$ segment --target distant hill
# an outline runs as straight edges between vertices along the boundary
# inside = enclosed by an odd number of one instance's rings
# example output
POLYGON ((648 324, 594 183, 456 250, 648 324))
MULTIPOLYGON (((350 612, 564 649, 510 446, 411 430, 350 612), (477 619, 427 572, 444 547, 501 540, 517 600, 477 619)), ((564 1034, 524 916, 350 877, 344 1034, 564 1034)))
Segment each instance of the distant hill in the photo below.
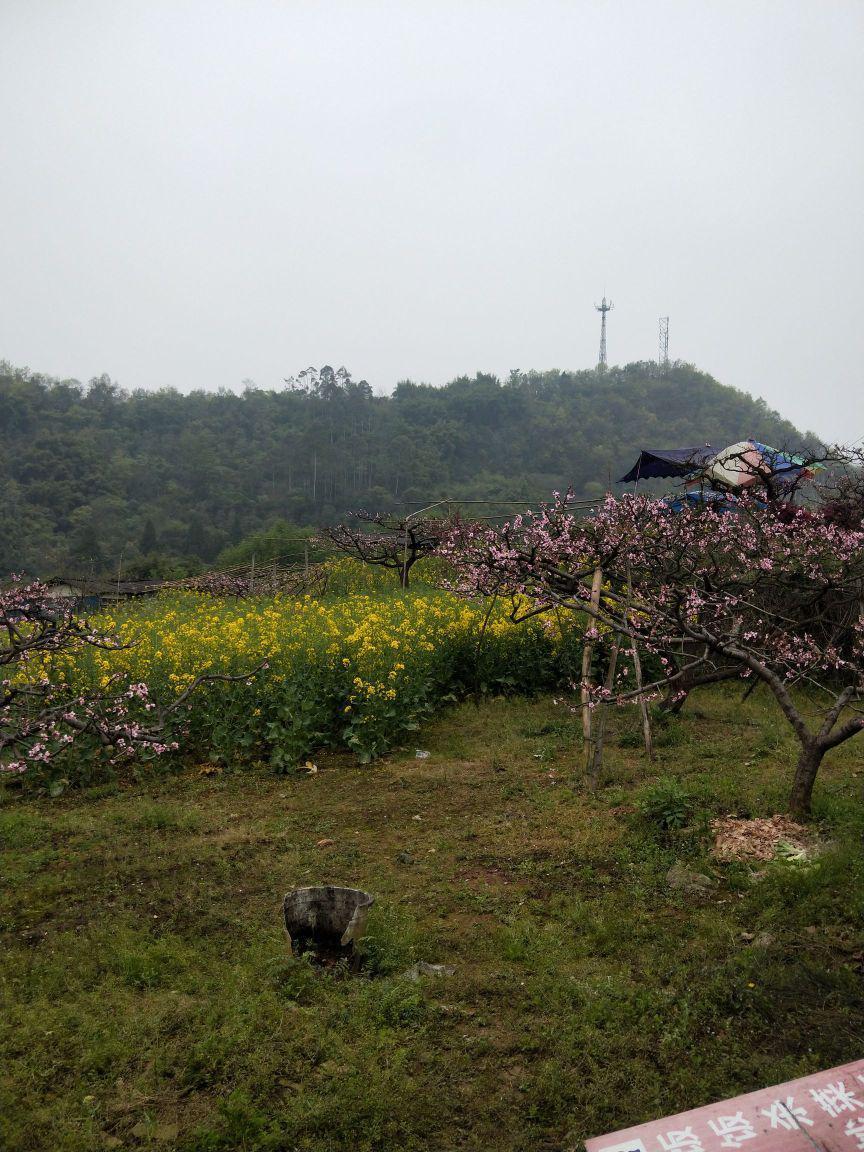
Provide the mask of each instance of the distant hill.
POLYGON ((605 372, 512 372, 506 382, 481 373, 438 387, 403 381, 389 398, 375 397, 369 385, 327 366, 278 392, 249 388, 240 396, 227 392, 123 391, 105 375, 88 383, 52 380, 0 362, 0 424, 5 436, 0 462, 0 571, 132 570, 148 555, 211 562, 221 550, 280 521, 304 525, 331 522, 352 508, 386 510, 403 501, 431 501, 439 497, 543 499, 572 485, 578 496, 595 497, 629 468, 640 448, 710 443, 718 447, 751 436, 776 446, 797 447, 814 442, 758 399, 724 385, 689 365, 676 362, 662 378, 652 363, 635 363, 605 372))

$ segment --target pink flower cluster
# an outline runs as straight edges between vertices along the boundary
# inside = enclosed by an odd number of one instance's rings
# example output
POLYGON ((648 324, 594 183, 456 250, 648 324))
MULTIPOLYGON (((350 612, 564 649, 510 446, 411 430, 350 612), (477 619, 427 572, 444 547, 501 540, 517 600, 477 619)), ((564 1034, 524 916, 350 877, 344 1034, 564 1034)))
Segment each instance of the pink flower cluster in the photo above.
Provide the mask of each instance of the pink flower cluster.
POLYGON ((84 647, 119 648, 120 642, 79 618, 67 602, 53 600, 46 585, 14 579, 9 587, 0 592, 0 663, 17 674, 0 682, 0 772, 19 776, 29 769, 51 777, 73 748, 85 743, 102 750, 111 764, 142 755, 161 755, 178 747, 166 734, 164 723, 146 726, 143 718, 156 709, 145 683, 129 684, 125 689, 87 695, 76 694, 64 683, 53 683, 43 676, 28 677, 27 668, 38 654, 74 650, 84 647))

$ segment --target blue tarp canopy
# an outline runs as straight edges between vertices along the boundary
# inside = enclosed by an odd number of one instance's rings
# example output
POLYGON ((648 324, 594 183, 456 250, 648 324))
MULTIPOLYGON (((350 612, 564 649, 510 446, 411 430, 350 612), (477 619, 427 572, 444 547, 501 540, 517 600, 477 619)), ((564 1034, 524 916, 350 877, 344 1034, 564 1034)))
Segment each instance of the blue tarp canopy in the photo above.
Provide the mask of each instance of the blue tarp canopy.
POLYGON ((634 482, 640 479, 659 478, 677 476, 685 476, 700 469, 715 454, 709 444, 697 447, 655 450, 643 449, 637 461, 628 473, 620 479, 620 483, 634 482))
MULTIPOLYGON (((719 512, 735 511, 736 499, 735 495, 707 490, 691 490, 675 495, 666 497, 662 500, 673 512, 680 512, 686 507, 694 508, 705 507, 710 507, 719 512)), ((766 505, 760 504, 761 508, 766 505)))
POLYGON ((808 478, 807 474, 823 470, 823 465, 811 462, 809 463, 801 456, 777 450, 769 446, 756 441, 751 441, 760 452, 767 466, 771 471, 772 475, 781 475, 784 480, 792 482, 800 477, 804 473, 804 479, 808 478))

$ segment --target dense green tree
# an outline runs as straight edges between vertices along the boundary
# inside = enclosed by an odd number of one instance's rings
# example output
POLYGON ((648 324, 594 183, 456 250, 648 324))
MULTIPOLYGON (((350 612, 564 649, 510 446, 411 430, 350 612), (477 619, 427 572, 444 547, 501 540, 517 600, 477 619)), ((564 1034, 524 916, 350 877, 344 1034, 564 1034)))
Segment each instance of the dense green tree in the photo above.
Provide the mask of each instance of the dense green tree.
POLYGON ((217 566, 226 568, 245 566, 254 562, 262 566, 275 558, 288 564, 314 563, 324 558, 330 551, 318 544, 315 529, 299 527, 279 519, 267 529, 250 535, 238 543, 222 550, 217 558, 217 566))
POLYGON ((139 550, 144 557, 156 552, 158 545, 158 539, 154 523, 152 519, 148 517, 145 523, 139 542, 139 550))
POLYGON ((124 572, 158 552, 169 568, 213 562, 220 551, 283 523, 309 527, 338 522, 352 509, 402 513, 442 497, 546 499, 552 490, 572 486, 578 496, 595 497, 628 468, 640 448, 709 442, 719 447, 750 436, 781 447, 813 443, 761 401, 721 384, 689 365, 677 363, 662 377, 651 363, 632 364, 605 372, 511 372, 504 383, 489 374, 461 377, 440 388, 404 379, 389 397, 375 397, 369 384, 334 366, 304 369, 277 392, 247 384, 244 392, 124 391, 105 374, 90 381, 55 380, 0 362, 0 420, 5 434, 0 463, 0 573, 21 569, 47 576, 62 568, 86 572, 97 563, 114 574, 122 555, 124 572))

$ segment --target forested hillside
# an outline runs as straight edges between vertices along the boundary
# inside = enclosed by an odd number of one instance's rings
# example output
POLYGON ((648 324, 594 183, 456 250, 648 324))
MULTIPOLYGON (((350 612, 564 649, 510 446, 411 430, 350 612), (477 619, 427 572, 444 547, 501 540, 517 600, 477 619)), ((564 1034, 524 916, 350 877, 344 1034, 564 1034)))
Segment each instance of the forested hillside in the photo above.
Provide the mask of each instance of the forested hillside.
POLYGON ((53 380, 0 363, 0 419, 4 449, 0 462, 0 572, 29 571, 44 576, 61 571, 116 571, 122 555, 124 571, 143 570, 145 559, 212 562, 223 549, 282 520, 304 526, 333 521, 352 508, 391 509, 400 502, 452 497, 541 499, 571 484, 578 496, 595 497, 630 466, 639 448, 711 443, 719 447, 748 435, 778 446, 799 446, 806 438, 761 401, 721 384, 687 364, 676 364, 661 378, 651 363, 637 363, 605 372, 512 372, 505 382, 486 374, 458 378, 442 388, 402 381, 390 397, 375 397, 369 384, 327 367, 289 382, 282 392, 248 387, 243 393, 165 390, 124 392, 105 375, 88 383, 53 380))

